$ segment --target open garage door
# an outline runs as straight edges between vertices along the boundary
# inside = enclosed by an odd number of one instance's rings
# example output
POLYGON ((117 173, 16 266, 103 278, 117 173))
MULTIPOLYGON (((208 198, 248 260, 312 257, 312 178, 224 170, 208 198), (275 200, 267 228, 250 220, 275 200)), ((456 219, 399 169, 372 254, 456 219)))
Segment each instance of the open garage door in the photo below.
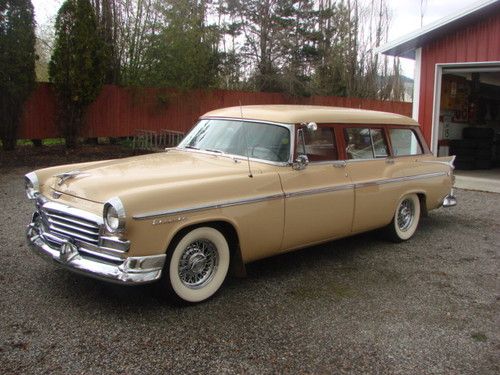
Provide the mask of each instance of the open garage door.
POLYGON ((442 67, 440 80, 440 93, 439 108, 435 108, 435 114, 434 125, 439 127, 434 132, 438 155, 457 155, 455 163, 457 170, 492 170, 497 168, 498 176, 500 180, 500 66, 492 66, 484 67, 471 65, 466 67, 442 67))

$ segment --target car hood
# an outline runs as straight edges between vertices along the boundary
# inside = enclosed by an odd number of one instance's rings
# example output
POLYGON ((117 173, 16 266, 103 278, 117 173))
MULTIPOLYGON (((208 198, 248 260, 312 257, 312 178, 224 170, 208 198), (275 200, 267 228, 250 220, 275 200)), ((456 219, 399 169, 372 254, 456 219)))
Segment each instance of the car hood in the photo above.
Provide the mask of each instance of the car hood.
POLYGON ((171 151, 96 163, 74 170, 70 170, 52 177, 48 183, 51 188, 61 193, 103 204, 111 198, 133 190, 150 189, 157 185, 163 185, 171 183, 202 182, 207 179, 234 174, 246 173, 246 168, 244 164, 227 157, 186 151, 170 150, 171 151))

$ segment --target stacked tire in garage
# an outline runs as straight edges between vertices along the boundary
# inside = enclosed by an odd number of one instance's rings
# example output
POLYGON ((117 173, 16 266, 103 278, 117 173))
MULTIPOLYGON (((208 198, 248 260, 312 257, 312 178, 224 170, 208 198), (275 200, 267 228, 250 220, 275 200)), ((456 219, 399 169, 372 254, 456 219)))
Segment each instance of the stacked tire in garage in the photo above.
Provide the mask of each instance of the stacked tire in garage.
POLYGON ((493 165, 495 167, 500 167, 500 135, 498 132, 495 136, 494 148, 493 165))
POLYGON ((483 169, 488 169, 492 168, 494 130, 491 128, 471 127, 463 128, 463 139, 450 141, 450 155, 456 155, 455 166, 458 169, 464 170, 483 169))

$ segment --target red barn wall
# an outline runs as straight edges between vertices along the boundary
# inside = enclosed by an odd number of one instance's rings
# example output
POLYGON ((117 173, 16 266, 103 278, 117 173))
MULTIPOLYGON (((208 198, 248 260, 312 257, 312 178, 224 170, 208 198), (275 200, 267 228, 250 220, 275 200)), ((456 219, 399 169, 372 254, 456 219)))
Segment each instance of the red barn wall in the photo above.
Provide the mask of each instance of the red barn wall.
POLYGON ((422 57, 420 89, 420 101, 418 119, 422 127, 423 133, 426 140, 430 145, 432 130, 433 104, 435 77, 435 70, 436 64, 445 63, 461 63, 495 61, 500 61, 500 13, 497 13, 483 19, 479 22, 473 24, 435 40, 428 44, 422 47, 422 57))

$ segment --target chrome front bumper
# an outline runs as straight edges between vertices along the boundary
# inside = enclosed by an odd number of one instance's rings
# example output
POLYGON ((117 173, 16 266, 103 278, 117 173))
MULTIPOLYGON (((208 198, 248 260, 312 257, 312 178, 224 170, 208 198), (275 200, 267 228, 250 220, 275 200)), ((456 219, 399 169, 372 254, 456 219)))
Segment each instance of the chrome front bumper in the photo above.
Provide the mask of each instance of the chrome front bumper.
POLYGON ((50 246, 44 239, 35 223, 31 223, 28 227, 26 232, 28 244, 33 251, 39 255, 45 258, 53 261, 57 264, 71 271, 89 276, 95 278, 124 285, 132 285, 150 283, 160 278, 165 259, 165 254, 161 255, 138 257, 129 257, 119 264, 104 261, 80 255, 77 247, 68 242, 64 244, 58 249, 50 246))

